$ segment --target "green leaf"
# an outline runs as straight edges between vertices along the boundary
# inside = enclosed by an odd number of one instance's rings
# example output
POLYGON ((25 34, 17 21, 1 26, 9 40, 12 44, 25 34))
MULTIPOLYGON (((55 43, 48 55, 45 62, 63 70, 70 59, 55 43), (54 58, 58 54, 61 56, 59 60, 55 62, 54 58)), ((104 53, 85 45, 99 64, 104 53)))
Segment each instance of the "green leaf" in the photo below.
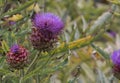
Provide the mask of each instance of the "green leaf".
POLYGON ((100 69, 97 69, 97 74, 98 72, 97 76, 97 80, 96 83, 109 83, 108 80, 104 74, 100 69))
POLYGON ((120 6, 120 4, 119 0, 107 0, 113 4, 115 4, 119 6, 120 6))
POLYGON ((76 78, 73 79, 68 81, 68 83, 75 83, 76 79, 76 78))
POLYGON ((16 9, 12 10, 14 11, 7 12, 1 15, 0 18, 0 19, 6 15, 12 15, 18 13, 23 10, 30 6, 31 5, 36 1, 38 0, 30 0, 32 1, 27 1, 27 2, 16 9))
POLYGON ((64 60, 63 62, 56 66, 52 68, 46 69, 45 68, 42 72, 41 69, 42 71, 41 67, 42 66, 38 67, 32 71, 25 75, 23 79, 25 80, 33 76, 38 74, 43 75, 53 72, 57 70, 59 70, 63 68, 63 66, 65 66, 68 61, 69 60, 64 60))
MULTIPOLYGON (((108 12, 103 13, 94 23, 90 28, 88 31, 88 34, 94 34, 99 30, 100 30, 102 25, 108 20, 112 17, 112 13, 110 11, 106 11, 108 12)), ((114 4, 111 9, 112 12, 114 12, 116 8, 116 6, 114 4)))
POLYGON ((9 51, 9 47, 7 43, 3 40, 2 43, 2 48, 5 53, 7 53, 9 51))
POLYGON ((76 24, 74 24, 72 28, 72 33, 70 34, 71 38, 70 36, 70 41, 73 41, 75 38, 76 28, 76 24))
POLYGON ((0 66, 1 68, 4 64, 5 56, 2 56, 0 59, 0 66))
POLYGON ((11 72, 5 69, 0 69, 0 73, 7 74, 11 72))
POLYGON ((93 71, 87 64, 83 63, 82 62, 81 67, 85 73, 88 78, 94 83, 95 81, 95 76, 93 71))
POLYGON ((107 59, 111 58, 109 56, 109 54, 108 54, 98 47, 93 44, 90 45, 100 54, 100 55, 106 59, 107 59))

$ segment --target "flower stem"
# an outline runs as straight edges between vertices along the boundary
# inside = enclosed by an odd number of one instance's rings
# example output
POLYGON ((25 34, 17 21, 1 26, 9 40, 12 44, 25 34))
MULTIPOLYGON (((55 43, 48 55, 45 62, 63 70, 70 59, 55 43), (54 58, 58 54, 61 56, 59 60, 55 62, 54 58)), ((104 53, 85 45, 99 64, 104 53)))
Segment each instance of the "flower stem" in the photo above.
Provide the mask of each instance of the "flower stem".
POLYGON ((25 74, 27 74, 30 70, 32 66, 33 66, 37 59, 40 53, 41 52, 38 52, 29 66, 25 74))
POLYGON ((40 83, 40 80, 39 75, 36 75, 36 83, 40 83))
POLYGON ((20 72, 20 78, 19 83, 23 83, 22 80, 24 76, 24 69, 21 69, 20 72))
POLYGON ((46 0, 44 0, 43 7, 44 5, 43 10, 44 13, 46 10, 46 0))

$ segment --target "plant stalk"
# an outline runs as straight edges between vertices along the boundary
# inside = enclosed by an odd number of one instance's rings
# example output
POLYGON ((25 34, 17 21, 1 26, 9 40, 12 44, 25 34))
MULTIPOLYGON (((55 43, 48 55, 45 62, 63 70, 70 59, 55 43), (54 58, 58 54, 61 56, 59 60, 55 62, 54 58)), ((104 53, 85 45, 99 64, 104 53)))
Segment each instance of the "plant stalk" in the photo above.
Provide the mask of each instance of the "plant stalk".
POLYGON ((23 83, 22 80, 24 76, 24 69, 21 69, 20 72, 20 78, 19 83, 23 83))
POLYGON ((40 53, 41 52, 38 52, 29 66, 25 74, 27 74, 30 70, 32 66, 33 66, 37 59, 40 53))

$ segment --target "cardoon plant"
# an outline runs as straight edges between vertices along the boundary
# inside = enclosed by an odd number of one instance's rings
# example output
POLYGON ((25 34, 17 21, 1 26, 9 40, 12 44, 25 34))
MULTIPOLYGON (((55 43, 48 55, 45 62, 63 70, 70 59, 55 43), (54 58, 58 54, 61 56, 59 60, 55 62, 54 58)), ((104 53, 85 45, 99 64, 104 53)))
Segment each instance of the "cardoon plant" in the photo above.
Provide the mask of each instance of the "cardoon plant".
MULTIPOLYGON (((119 7, 120 2, 117 0, 107 0, 114 5, 102 4, 104 3, 93 4, 95 0, 10 0, 10 3, 6 0, 0 0, 0 11, 1 9, 0 16, 0 39, 2 39, 0 42, 0 83, 77 83, 81 82, 88 83, 117 83, 116 79, 114 79, 114 76, 119 79, 120 75, 120 65, 119 56, 120 50, 114 51, 110 59, 110 55, 114 47, 120 47, 119 44, 119 22, 120 21, 119 7), (110 60, 112 60, 113 64, 113 69, 110 64, 110 60), (61 34, 63 29, 65 25, 65 29, 64 34, 61 34), (104 41, 98 38, 104 37, 106 41, 104 41), (60 41, 59 45, 56 44, 60 41), (117 46, 114 46, 116 43, 117 42, 117 46), (108 34, 105 34, 107 30, 108 34), (114 32, 108 31, 113 30, 114 32), (53 12, 57 14, 56 16, 53 12), (12 72, 9 70, 14 70, 12 72), (35 13, 33 16, 33 12, 35 13)), ((103 0, 99 0, 100 3, 103 0)))

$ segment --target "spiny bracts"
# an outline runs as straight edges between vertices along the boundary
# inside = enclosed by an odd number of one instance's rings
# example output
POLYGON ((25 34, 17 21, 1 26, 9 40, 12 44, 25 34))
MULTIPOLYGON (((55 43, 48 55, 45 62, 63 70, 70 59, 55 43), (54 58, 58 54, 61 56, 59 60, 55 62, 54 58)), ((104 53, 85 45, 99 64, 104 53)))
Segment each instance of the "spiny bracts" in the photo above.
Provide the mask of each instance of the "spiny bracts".
POLYGON ((24 47, 17 44, 15 44, 9 49, 11 50, 7 53, 6 58, 7 56, 7 62, 10 66, 11 68, 18 69, 23 69, 26 65, 27 67, 28 61, 28 51, 27 51, 25 47, 24 49, 24 47))

